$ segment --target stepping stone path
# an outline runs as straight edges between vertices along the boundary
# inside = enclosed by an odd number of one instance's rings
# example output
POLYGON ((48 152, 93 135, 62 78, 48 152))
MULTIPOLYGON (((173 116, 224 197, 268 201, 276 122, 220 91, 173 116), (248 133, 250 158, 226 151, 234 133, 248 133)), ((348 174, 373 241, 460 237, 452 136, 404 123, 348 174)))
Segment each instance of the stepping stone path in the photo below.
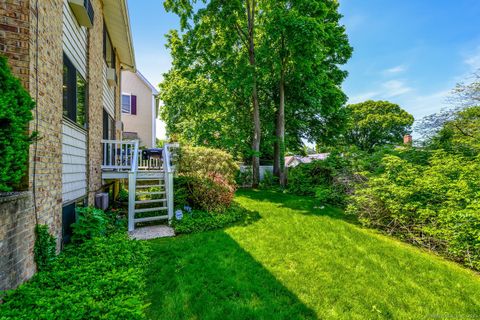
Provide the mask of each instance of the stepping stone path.
POLYGON ((174 229, 168 226, 164 225, 159 225, 157 226, 151 226, 138 228, 131 232, 129 232, 130 238, 138 240, 149 240, 158 238, 169 237, 173 237, 175 236, 174 229))

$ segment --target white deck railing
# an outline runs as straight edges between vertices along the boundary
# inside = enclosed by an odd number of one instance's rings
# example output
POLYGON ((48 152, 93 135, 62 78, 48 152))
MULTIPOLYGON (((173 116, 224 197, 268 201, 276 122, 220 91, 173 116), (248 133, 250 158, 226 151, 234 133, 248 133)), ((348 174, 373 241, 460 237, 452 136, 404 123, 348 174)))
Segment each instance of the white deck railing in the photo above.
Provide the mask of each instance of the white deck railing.
POLYGON ((138 140, 130 141, 102 140, 103 152, 103 160, 101 168, 106 170, 125 171, 130 171, 132 168, 132 164, 136 163, 136 169, 141 170, 163 170, 163 159, 156 157, 152 157, 145 161, 142 156, 142 150, 139 150, 138 140))
POLYGON ((130 170, 134 161, 134 155, 138 149, 138 141, 126 141, 106 140, 102 140, 103 152, 103 160, 101 168, 103 169, 120 170, 130 170))

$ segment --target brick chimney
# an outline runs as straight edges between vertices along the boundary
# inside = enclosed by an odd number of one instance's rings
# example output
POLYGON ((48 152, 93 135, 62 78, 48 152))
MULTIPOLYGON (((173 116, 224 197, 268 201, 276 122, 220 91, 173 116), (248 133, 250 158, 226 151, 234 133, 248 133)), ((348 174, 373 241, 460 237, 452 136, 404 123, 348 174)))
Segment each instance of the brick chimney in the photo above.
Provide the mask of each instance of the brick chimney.
POLYGON ((407 145, 411 145, 413 141, 413 139, 411 135, 409 134, 408 134, 404 136, 404 144, 407 145))

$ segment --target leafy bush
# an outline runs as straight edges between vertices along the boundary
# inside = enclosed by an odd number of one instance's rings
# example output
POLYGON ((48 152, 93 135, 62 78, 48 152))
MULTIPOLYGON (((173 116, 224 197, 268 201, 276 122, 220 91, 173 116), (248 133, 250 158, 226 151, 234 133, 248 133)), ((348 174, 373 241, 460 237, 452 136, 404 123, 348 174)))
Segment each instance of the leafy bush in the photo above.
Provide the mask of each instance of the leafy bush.
POLYGON ((121 202, 128 202, 129 198, 129 194, 127 190, 123 188, 120 188, 118 196, 118 201, 121 202))
POLYGON ((268 171, 266 171, 262 180, 260 183, 260 188, 265 189, 267 189, 278 186, 279 185, 278 180, 279 180, 278 177, 274 176, 272 172, 268 171))
POLYGON ((22 179, 25 174, 28 160, 28 151, 33 135, 28 135, 28 123, 33 119, 31 111, 34 107, 34 102, 27 92, 22 86, 19 80, 14 77, 9 68, 5 57, 0 56, 0 164, 0 192, 10 191, 18 187, 22 179))
POLYGON ((236 178, 236 182, 238 186, 243 187, 251 187, 253 182, 253 173, 251 169, 251 167, 247 167, 244 171, 238 171, 236 178))
POLYGON ((49 233, 48 225, 39 225, 37 224, 35 228, 36 240, 34 246, 34 256, 38 272, 49 269, 56 257, 56 241, 54 237, 49 233))
POLYGON ((186 234, 211 230, 222 228, 245 219, 251 216, 251 213, 238 205, 234 204, 225 212, 221 214, 195 210, 190 214, 185 214, 182 220, 174 220, 173 226, 177 234, 186 234))
POLYGON ((183 208, 186 204, 195 209, 213 212, 223 212, 230 206, 236 189, 235 178, 238 171, 238 167, 231 156, 223 151, 201 147, 187 147, 180 148, 179 157, 179 161, 177 170, 178 176, 175 180, 175 206, 183 208))
POLYGON ((305 164, 301 164, 293 168, 289 169, 288 176, 288 191, 295 194, 300 195, 314 196, 321 202, 336 205, 341 205, 345 202, 346 186, 349 182, 349 177, 351 174, 351 170, 346 159, 341 154, 332 154, 325 160, 320 160, 305 164))
POLYGON ((235 179, 239 170, 237 163, 233 159, 231 155, 226 152, 221 150, 203 147, 198 147, 184 146, 180 148, 178 156, 178 166, 177 170, 180 175, 189 176, 198 176, 202 177, 221 176, 231 185, 235 185, 235 179))
POLYGON ((380 174, 370 175, 369 180, 358 187, 348 208, 348 212, 356 214, 364 224, 381 229, 416 244, 432 249, 469 266, 480 270, 480 191, 480 156, 473 160, 450 154, 443 151, 435 151, 431 155, 427 165, 420 164, 404 159, 396 155, 388 155, 383 158, 381 165, 383 170, 380 174))
POLYGON ((8 292, 3 298, 3 304, 0 304, 0 314, 2 319, 128 319, 145 319, 144 311, 145 287, 145 272, 148 259, 148 248, 144 242, 129 240, 126 235, 117 234, 110 237, 99 238, 89 240, 78 246, 67 246, 54 263, 50 271, 43 271, 38 273, 28 282, 22 285, 16 290, 8 292))
POLYGON ((195 209, 212 212, 220 213, 226 211, 230 206, 234 196, 235 191, 235 187, 230 184, 221 176, 200 177, 198 176, 181 176, 175 179, 174 199, 176 208, 182 208, 185 206, 189 206, 195 209))
POLYGON ((83 208, 77 208, 76 211, 77 216, 77 220, 72 226, 73 231, 72 240, 75 243, 80 243, 93 238, 97 237, 104 236, 106 232, 108 221, 107 215, 102 210, 91 207, 87 207, 83 208))

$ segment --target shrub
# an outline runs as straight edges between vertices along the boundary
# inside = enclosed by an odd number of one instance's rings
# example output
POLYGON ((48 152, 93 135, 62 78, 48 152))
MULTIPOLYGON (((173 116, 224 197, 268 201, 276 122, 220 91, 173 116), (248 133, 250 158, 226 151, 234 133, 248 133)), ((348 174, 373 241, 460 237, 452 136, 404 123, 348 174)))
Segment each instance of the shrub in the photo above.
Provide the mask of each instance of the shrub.
POLYGON ((278 179, 279 181, 278 177, 274 176, 272 172, 270 171, 266 171, 261 182, 260 183, 260 188, 263 189, 267 189, 278 186, 279 184, 278 179))
POLYGON ((176 208, 182 208, 187 205, 195 209, 212 212, 221 213, 228 209, 233 199, 235 191, 235 187, 226 182, 224 178, 220 176, 201 177, 197 176, 181 176, 175 179, 174 199, 176 208))
POLYGON ((77 220, 72 226, 73 231, 72 240, 75 243, 80 243, 93 238, 103 236, 105 235, 107 228, 108 220, 107 216, 104 211, 91 207, 87 207, 83 208, 77 208, 76 211, 77 216, 77 220))
POLYGON ((7 64, 6 58, 0 56, 0 164, 0 192, 11 191, 19 186, 21 180, 25 174, 28 160, 28 151, 33 135, 28 135, 28 123, 33 119, 31 111, 34 107, 34 102, 27 92, 22 86, 19 80, 13 76, 7 64))
POLYGON ((175 181, 175 206, 183 208, 186 204, 196 209, 213 212, 224 212, 230 205, 236 190, 235 177, 238 171, 238 167, 231 156, 223 151, 201 147, 187 147, 180 148, 178 167, 177 169, 178 175, 175 181))
POLYGON ((321 202, 336 205, 343 205, 346 193, 346 185, 350 182, 352 173, 347 161, 344 157, 338 154, 332 154, 325 160, 320 160, 305 164, 301 164, 293 168, 289 169, 288 176, 288 191, 295 194, 301 195, 314 196, 321 202))
POLYGON ((173 226, 177 234, 186 234, 206 231, 223 228, 232 224, 246 219, 252 213, 238 205, 234 204, 225 212, 223 214, 211 213, 203 211, 194 210, 191 214, 185 214, 182 220, 174 220, 173 226))
POLYGON ((34 246, 34 256, 38 272, 48 269, 56 258, 56 240, 49 232, 48 226, 44 225, 39 225, 37 224, 35 228, 36 240, 34 246))
POLYGON ((118 196, 118 201, 121 202, 128 202, 129 198, 129 194, 127 190, 123 188, 120 188, 118 196))
POLYGON ((16 290, 8 292, 3 298, 3 304, 0 304, 0 313, 3 319, 145 319, 144 311, 145 305, 145 272, 148 259, 148 248, 144 242, 129 240, 126 235, 115 234, 114 236, 89 240, 78 246, 67 246, 54 263, 50 271, 43 271, 38 273, 28 282, 22 285, 16 290))
POLYGON ((230 185, 235 185, 235 179, 239 170, 237 163, 233 159, 231 155, 226 152, 221 150, 203 147, 198 147, 184 146, 180 148, 178 156, 178 164, 177 171, 180 175, 189 176, 198 176, 202 177, 213 176, 222 176, 230 185))
POLYGON ((381 229, 416 244, 424 246, 476 269, 480 270, 480 191, 480 158, 472 159, 464 158, 441 151, 436 151, 431 154, 428 165, 422 165, 394 155, 385 156, 381 162, 382 169, 381 173, 369 176, 369 180, 358 187, 348 208, 348 212, 356 214, 365 225, 381 229))

